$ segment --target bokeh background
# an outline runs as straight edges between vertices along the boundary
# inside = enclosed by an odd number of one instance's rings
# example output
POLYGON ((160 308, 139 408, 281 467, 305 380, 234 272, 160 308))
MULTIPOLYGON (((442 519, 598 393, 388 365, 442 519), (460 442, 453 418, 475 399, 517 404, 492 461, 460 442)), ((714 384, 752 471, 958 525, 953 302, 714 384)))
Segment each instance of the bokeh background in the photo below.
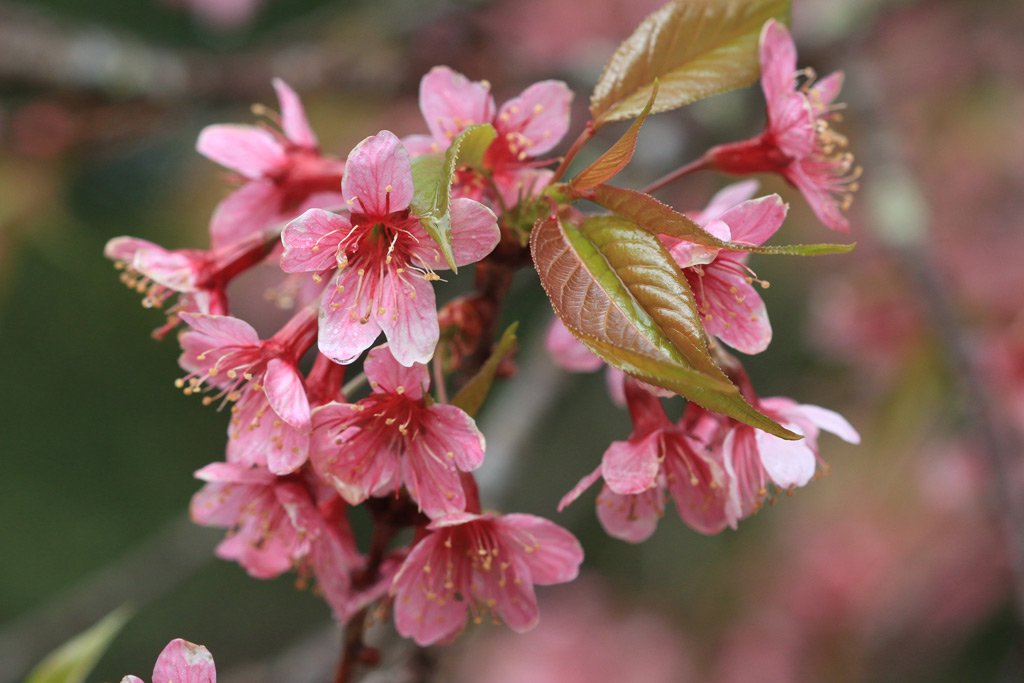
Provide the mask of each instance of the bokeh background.
MULTIPOLYGON (((534 278, 521 274, 505 315, 521 321, 520 374, 502 385, 481 417, 489 443, 484 506, 550 516, 579 535, 588 554, 579 584, 541 591, 542 627, 522 638, 490 625, 476 628, 431 660, 438 681, 1012 681, 1024 679, 1020 647, 1024 600, 1013 585, 1024 530, 1021 431, 1024 426, 1024 225, 1024 4, 994 0, 794 0, 793 30, 804 65, 847 73, 845 131, 865 173, 851 216, 854 254, 811 259, 754 257, 776 333, 769 351, 746 362, 759 391, 843 411, 864 436, 858 448, 825 436, 821 447, 832 473, 718 537, 695 535, 669 511, 652 540, 636 547, 606 538, 594 516, 592 494, 557 516, 558 498, 596 464, 608 442, 628 435, 628 416, 608 402, 601 375, 563 375, 547 358, 541 341, 551 313, 534 278)), ((326 681, 340 638, 324 603, 288 579, 259 583, 211 554, 220 533, 190 526, 186 512, 196 469, 222 456, 226 417, 175 390, 177 346, 147 336, 163 319, 123 288, 101 250, 110 237, 129 233, 175 248, 205 245, 208 215, 227 190, 222 170, 193 152, 197 132, 210 122, 251 122, 250 103, 275 104, 269 80, 280 75, 301 93, 324 149, 342 155, 363 137, 386 127, 401 135, 423 131, 416 99, 419 76, 438 63, 491 82, 500 103, 537 79, 562 78, 577 92, 573 131, 584 122, 587 96, 607 56, 658 0, 341 1, 337 0, 5 0, 0 3, 0 406, 0 681, 16 681, 52 648, 127 601, 136 614, 89 680, 115 681, 128 671, 147 676, 158 651, 174 636, 207 644, 225 681, 326 681)), ((753 87, 651 119, 644 130, 636 164, 622 181, 637 187, 715 144, 756 134, 764 123, 760 92, 753 87)), ((771 177, 762 188, 782 193, 793 206, 779 239, 789 242, 832 240, 796 193, 771 177)), ((681 208, 699 208, 727 178, 696 175, 659 194, 681 208)), ((259 302, 263 285, 257 276, 241 284, 259 302)), ((621 131, 609 127, 591 148, 602 149, 621 131)))

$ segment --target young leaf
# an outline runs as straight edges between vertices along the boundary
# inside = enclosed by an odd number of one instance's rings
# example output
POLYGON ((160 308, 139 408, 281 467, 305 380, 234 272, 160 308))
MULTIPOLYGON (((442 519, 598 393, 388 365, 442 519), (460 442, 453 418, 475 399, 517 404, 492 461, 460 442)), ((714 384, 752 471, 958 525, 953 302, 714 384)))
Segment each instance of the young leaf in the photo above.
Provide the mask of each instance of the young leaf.
POLYGON ((537 271, 554 308, 566 327, 606 362, 644 380, 680 394, 697 403, 784 438, 800 438, 752 408, 711 358, 692 292, 671 257, 655 237, 623 218, 604 216, 589 219, 577 228, 550 217, 538 222, 531 235, 531 249, 537 271))
POLYGON ((671 110, 715 94, 751 84, 759 77, 757 46, 761 28, 771 17, 786 22, 790 0, 674 0, 646 18, 628 39, 619 46, 600 77, 591 98, 591 113, 596 125, 631 118, 639 113, 649 99, 655 80, 660 81, 661 92, 653 109, 654 113, 671 110))
POLYGON ((515 333, 519 323, 512 323, 503 333, 496 347, 480 369, 456 394, 452 399, 451 403, 460 408, 471 416, 475 416, 483 404, 487 397, 499 366, 504 359, 514 350, 517 339, 515 333))
POLYGON ((484 153, 496 136, 496 130, 489 124, 478 124, 467 128, 454 138, 445 154, 429 154, 412 159, 414 191, 411 209, 430 236, 437 242, 447 263, 453 271, 457 272, 452 250, 450 216, 451 186, 457 169, 464 166, 478 167, 482 164, 484 153))
POLYGON ((130 610, 124 606, 115 610, 84 632, 72 638, 49 655, 30 673, 25 683, 84 683, 86 678, 130 617, 130 610))
POLYGON ((634 155, 640 130, 651 110, 657 98, 658 84, 656 80, 649 99, 643 110, 626 132, 616 143, 597 159, 573 178, 569 183, 573 188, 580 191, 592 189, 612 178, 628 165, 634 155))
POLYGON ((753 245, 720 240, 707 232, 691 219, 659 201, 651 196, 634 190, 606 185, 596 187, 588 199, 635 223, 649 233, 655 235, 662 234, 705 246, 750 253, 805 256, 844 253, 851 251, 856 244, 764 245, 753 245))

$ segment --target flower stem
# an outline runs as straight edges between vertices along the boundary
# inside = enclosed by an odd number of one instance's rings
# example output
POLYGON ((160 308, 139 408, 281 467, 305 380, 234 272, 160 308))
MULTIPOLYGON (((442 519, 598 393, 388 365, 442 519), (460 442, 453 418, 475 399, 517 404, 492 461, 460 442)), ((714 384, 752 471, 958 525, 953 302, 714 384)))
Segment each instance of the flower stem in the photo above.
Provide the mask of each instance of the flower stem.
POLYGON ((579 136, 572 144, 556 170, 552 179, 552 183, 558 182, 564 175, 575 156, 586 143, 592 138, 596 131, 596 128, 593 121, 588 122, 579 136))
POLYGON ((681 167, 659 178, 640 190, 643 193, 649 194, 667 185, 684 176, 697 171, 709 168, 710 164, 707 155, 704 156, 681 167))

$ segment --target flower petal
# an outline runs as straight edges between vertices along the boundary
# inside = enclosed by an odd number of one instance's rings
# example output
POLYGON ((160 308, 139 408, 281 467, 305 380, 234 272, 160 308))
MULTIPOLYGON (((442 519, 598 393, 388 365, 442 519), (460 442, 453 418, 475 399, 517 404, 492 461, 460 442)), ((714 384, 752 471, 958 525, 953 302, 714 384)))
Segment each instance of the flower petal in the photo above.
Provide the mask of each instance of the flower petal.
POLYGON ((414 273, 406 272, 401 280, 396 276, 384 278, 379 286, 380 291, 379 306, 373 313, 376 321, 386 336, 391 353, 400 364, 410 366, 416 363, 427 363, 432 357, 439 338, 439 328, 433 287, 429 282, 414 273))
POLYGON ((273 358, 268 362, 264 378, 264 389, 273 410, 286 422, 296 428, 305 429, 310 427, 310 408, 302 378, 294 364, 286 362, 278 358, 273 358))
POLYGON ((459 470, 466 472, 477 469, 483 462, 486 445, 485 438, 478 428, 474 419, 460 408, 449 404, 433 404, 427 411, 430 431, 436 433, 445 447, 443 454, 445 458, 452 461, 459 470))
POLYGON ((799 404, 796 408, 799 414, 820 429, 830 432, 848 443, 859 444, 861 440, 859 433, 841 414, 826 408, 810 404, 799 404))
POLYGON ((609 488, 618 494, 632 494, 639 493, 653 487, 656 483, 659 470, 659 459, 661 447, 662 430, 656 430, 642 438, 613 442, 606 451, 602 460, 602 474, 609 488))
POLYGON ((741 203, 752 198, 756 193, 760 183, 753 178, 728 185, 719 190, 711 199, 703 210, 692 215, 694 221, 703 226, 715 220, 728 210, 741 203))
POLYGON ((721 214, 718 220, 728 225, 732 241, 753 245, 761 245, 771 237, 781 226, 789 209, 778 194, 773 194, 768 196, 742 202, 721 214))
POLYGON ((463 75, 445 66, 436 66, 422 78, 420 85, 419 100, 421 110, 428 127, 435 140, 446 148, 452 139, 468 126, 480 123, 492 123, 495 113, 495 104, 487 86, 480 82, 471 82, 463 75))
POLYGON ((795 76, 797 55, 794 43, 786 27, 772 18, 763 26, 760 38, 761 85, 770 110, 779 98, 792 94, 795 84, 795 76))
POLYGON ((264 179, 257 179, 247 183, 224 198, 217 206, 211 218, 209 226, 212 247, 217 248, 226 247, 261 231, 277 221, 280 214, 283 196, 279 188, 274 182, 264 179))
POLYGON ((228 124, 218 124, 205 127, 201 132, 196 145, 197 151, 213 161, 237 172, 247 178, 254 179, 259 178, 281 168, 286 162, 285 151, 271 133, 253 126, 228 124))
POLYGON ((476 201, 464 198, 456 198, 451 201, 451 232, 453 252, 457 266, 464 266, 479 261, 492 252, 500 240, 500 233, 495 215, 490 209, 476 201))
POLYGON ((537 585, 550 585, 572 581, 577 577, 584 556, 582 547, 574 535, 560 526, 544 518, 527 514, 507 514, 495 520, 500 527, 504 527, 525 552, 524 558, 529 569, 532 582, 537 585))
MULTIPOLYGON (((806 485, 813 476, 816 468, 816 456, 805 440, 797 441, 787 441, 758 430, 755 437, 760 460, 768 475, 776 485, 782 488, 806 485)), ((790 429, 794 429, 795 425, 789 425, 790 429)))
MULTIPOLYGON (((319 323, 318 346, 320 351, 336 363, 347 364, 354 362, 364 350, 371 346, 382 330, 373 315, 364 316, 359 307, 359 282, 360 278, 357 271, 350 267, 337 273, 331 283, 323 293, 319 323)), ((369 308, 372 302, 364 307, 369 308)))
POLYGON ((723 252, 716 261, 703 267, 703 276, 687 271, 688 279, 696 294, 703 320, 707 331, 739 351, 749 354, 759 353, 767 348, 772 338, 772 331, 765 305, 759 294, 742 273, 742 267, 737 264, 737 256, 723 252))
POLYGON ((570 126, 570 107, 574 94, 563 81, 548 80, 532 84, 519 96, 502 105, 495 122, 499 135, 512 136, 509 142, 515 149, 526 152, 531 158, 551 150, 562 139, 570 126))
POLYGON ((650 537, 656 529, 658 522, 664 513, 665 492, 662 486, 656 486, 638 494, 628 495, 617 494, 605 485, 597 498, 596 507, 597 515, 602 526, 610 536, 631 543, 639 543, 650 537))
POLYGON ((258 334, 252 326, 240 319, 228 316, 181 313, 180 317, 191 328, 185 335, 194 334, 203 336, 210 346, 259 346, 261 342, 258 334))
POLYGON ((347 216, 319 209, 309 209, 286 226, 282 232, 281 237, 285 250, 281 258, 281 269, 288 273, 301 272, 321 272, 337 267, 337 256, 338 246, 342 239, 348 235, 352 228, 347 216))
POLYGON ((410 441, 401 464, 403 481, 411 496, 428 517, 435 518, 464 511, 466 506, 465 493, 453 459, 446 456, 448 444, 440 430, 425 430, 420 433, 416 439, 410 441))
POLYGON ((351 211, 365 214, 373 218, 385 218, 391 213, 406 210, 413 196, 413 188, 410 157, 398 138, 391 131, 382 130, 378 134, 366 138, 353 149, 346 162, 342 183, 342 193, 351 211))
POLYGON ((402 394, 415 401, 420 399, 430 384, 429 373, 425 365, 418 363, 408 366, 403 366, 396 361, 390 350, 389 345, 384 344, 370 350, 363 364, 363 368, 374 390, 394 394, 402 394))
POLYGON ((561 512, 576 500, 580 495, 594 484, 601 476, 602 469, 600 465, 590 474, 584 476, 569 492, 562 497, 558 504, 557 511, 561 512))
POLYGON ((161 653, 156 662, 153 673, 153 683, 216 683, 216 672, 213 658, 208 650, 203 646, 180 639, 170 641, 161 653))
POLYGON ((395 576, 390 592, 395 595, 394 609, 396 630, 404 637, 412 637, 418 645, 424 646, 445 640, 459 632, 466 624, 468 608, 467 595, 461 600, 445 599, 452 592, 444 586, 446 579, 445 572, 432 569, 445 567, 450 558, 442 546, 447 534, 433 533, 421 540, 412 550, 395 576))
POLYGON ((282 129, 288 138, 297 145, 309 148, 316 148, 318 144, 316 137, 310 126, 300 99, 293 89, 280 78, 274 78, 273 83, 281 108, 282 129))

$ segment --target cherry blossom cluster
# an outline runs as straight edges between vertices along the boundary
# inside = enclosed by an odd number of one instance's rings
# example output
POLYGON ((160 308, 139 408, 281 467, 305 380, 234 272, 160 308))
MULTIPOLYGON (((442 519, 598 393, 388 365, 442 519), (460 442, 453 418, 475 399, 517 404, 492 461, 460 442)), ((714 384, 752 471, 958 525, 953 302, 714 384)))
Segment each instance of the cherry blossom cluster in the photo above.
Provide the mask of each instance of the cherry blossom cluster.
MULTIPOLYGON (((218 205, 210 221, 210 248, 171 250, 137 238, 111 239, 106 252, 147 306, 164 307, 169 317, 156 336, 178 330, 182 392, 230 411, 226 457, 195 473, 206 484, 191 501, 194 521, 229 530, 215 552, 260 579, 294 571, 325 598, 340 624, 360 623, 372 606, 393 613, 397 632, 421 645, 450 641, 470 619, 498 618, 516 631, 527 631, 540 619, 534 586, 572 582, 584 557, 573 534, 541 516, 484 509, 473 474, 486 458, 486 444, 473 416, 480 402, 448 399, 448 386, 486 393, 506 354, 494 346, 499 310, 512 272, 529 262, 529 229, 546 216, 577 216, 561 181, 570 158, 548 157, 568 132, 573 94, 562 81, 540 81, 499 107, 485 82, 475 82, 447 67, 435 67, 420 82, 420 105, 429 134, 401 138, 386 129, 367 137, 341 159, 322 152, 296 93, 280 79, 274 82, 281 110, 259 125, 213 125, 200 133, 197 151, 230 170, 238 187, 218 205), (228 285, 262 262, 279 266, 280 290, 293 292, 291 319, 268 337, 237 316, 228 285), (472 127, 489 126, 493 136, 474 165, 458 164, 443 190, 442 210, 425 206, 420 160, 452 153, 472 127), (474 265, 477 293, 437 308, 446 270, 474 265), (374 526, 369 548, 356 542, 349 513, 364 507, 374 526), (411 542, 398 542, 400 532, 412 529, 411 542)), ((702 533, 716 533, 756 511, 772 491, 804 486, 823 463, 817 445, 821 429, 856 443, 857 432, 835 412, 783 398, 759 398, 738 361, 713 342, 716 359, 752 407, 803 439, 788 441, 691 402, 678 422, 667 418, 662 402, 670 392, 610 368, 611 394, 631 412, 633 433, 608 447, 598 468, 562 499, 563 507, 602 478, 597 514, 610 535, 637 542, 651 535, 670 495, 683 521, 702 533)), ((700 166, 735 174, 777 172, 802 191, 826 226, 841 231, 855 173, 843 139, 829 127, 840 77, 799 85, 795 49, 786 29, 772 20, 761 33, 762 85, 768 106, 768 129, 756 139, 712 149, 700 166)), ((721 248, 662 234, 659 239, 692 290, 706 334, 744 354, 760 353, 769 345, 772 328, 744 247, 761 245, 779 229, 788 209, 778 195, 755 198, 755 181, 726 187, 704 210, 689 215, 721 248)), ((571 370, 591 370, 605 364, 558 322, 548 336, 554 357, 571 370)))

